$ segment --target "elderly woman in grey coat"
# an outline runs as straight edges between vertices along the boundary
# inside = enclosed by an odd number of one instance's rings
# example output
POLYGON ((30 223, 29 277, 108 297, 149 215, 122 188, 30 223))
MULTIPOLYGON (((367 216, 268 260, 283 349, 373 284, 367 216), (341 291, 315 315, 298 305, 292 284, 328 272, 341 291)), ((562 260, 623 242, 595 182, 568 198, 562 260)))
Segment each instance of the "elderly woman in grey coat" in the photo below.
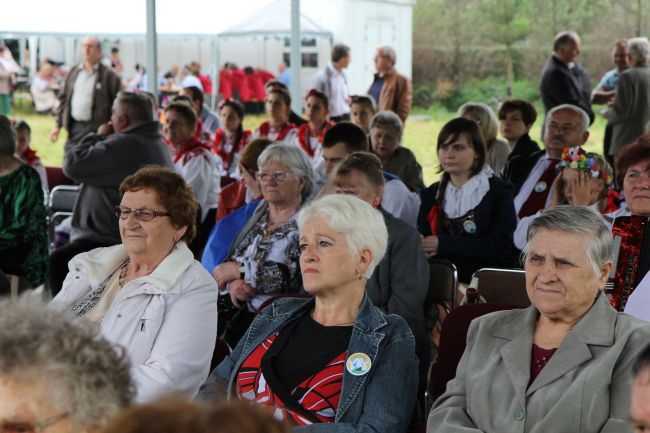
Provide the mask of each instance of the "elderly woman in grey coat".
POLYGON ((529 226, 527 246, 524 250, 527 292, 532 304, 528 309, 493 313, 473 321, 469 330, 466 349, 458 367, 456 378, 448 383, 446 392, 436 401, 428 419, 427 432, 479 431, 500 433, 517 432, 533 433, 614 432, 630 432, 627 421, 631 381, 631 367, 636 357, 650 338, 650 324, 619 314, 613 309, 602 291, 612 267, 612 238, 600 215, 584 207, 561 206, 545 212, 529 226))

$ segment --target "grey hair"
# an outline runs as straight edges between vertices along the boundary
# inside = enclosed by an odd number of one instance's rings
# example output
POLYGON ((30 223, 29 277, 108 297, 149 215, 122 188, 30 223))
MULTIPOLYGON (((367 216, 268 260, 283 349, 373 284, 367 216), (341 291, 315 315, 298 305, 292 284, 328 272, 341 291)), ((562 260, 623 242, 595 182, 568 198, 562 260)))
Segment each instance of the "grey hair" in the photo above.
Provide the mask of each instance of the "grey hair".
POLYGON ((371 120, 370 127, 370 131, 377 127, 382 128, 388 128, 396 132, 399 138, 400 143, 402 138, 403 132, 403 123, 397 114, 391 111, 381 111, 376 113, 371 120))
POLYGON ((88 35, 90 36, 86 36, 82 41, 83 43, 83 40, 92 41, 97 46, 100 51, 102 51, 102 42, 98 37, 93 35, 88 35))
POLYGON ((553 51, 557 53, 561 48, 566 48, 573 41, 580 43, 580 37, 576 32, 572 31, 562 31, 555 36, 553 44, 553 51))
POLYGON ((577 106, 570 104, 562 104, 552 108, 547 114, 546 118, 547 120, 547 126, 548 124, 548 120, 550 120, 552 115, 556 112, 562 110, 569 110, 573 111, 579 115, 581 119, 581 125, 583 129, 583 132, 588 131, 590 120, 588 114, 581 108, 577 106))
POLYGON ((0 302, 0 376, 20 381, 32 381, 36 376, 38 383, 47 385, 45 389, 53 406, 62 412, 68 412, 74 431, 88 430, 100 426, 132 402, 135 392, 130 373, 130 364, 124 350, 118 349, 106 340, 99 337, 97 331, 89 323, 72 321, 60 312, 54 311, 45 306, 5 300, 0 302))
POLYGON ((16 148, 16 131, 8 117, 0 114, 0 154, 12 156, 14 155, 16 148))
POLYGON ((457 116, 462 117, 469 112, 474 113, 479 120, 479 127, 483 135, 486 145, 489 145, 497 136, 499 125, 497 118, 493 110, 487 104, 475 102, 469 102, 464 104, 458 109, 457 116))
POLYGON ((634 62, 636 64, 646 64, 648 60, 648 56, 650 55, 650 44, 647 37, 638 37, 629 39, 628 44, 628 50, 630 57, 634 62))
POLYGON ((153 117, 153 105, 149 97, 143 94, 138 94, 131 92, 125 92, 123 91, 118 93, 115 103, 122 111, 122 113, 126 115, 131 123, 143 123, 152 121, 153 117))
POLYGON ((397 63, 396 62, 396 53, 395 49, 390 46, 381 46, 377 48, 377 50, 381 56, 385 57, 392 61, 393 64, 397 63))
POLYGON ((372 259, 365 273, 365 279, 370 278, 376 267, 381 261, 385 255, 388 241, 388 234, 383 215, 368 203, 356 197, 343 194, 331 194, 314 201, 300 211, 297 222, 300 230, 308 220, 319 217, 323 218, 333 230, 344 235, 350 249, 356 255, 366 248, 372 252, 372 259))
POLYGON ((601 215, 584 206, 563 205, 544 212, 531 223, 527 232, 527 242, 522 254, 524 263, 529 252, 530 243, 540 230, 558 231, 580 235, 585 241, 586 250, 595 276, 600 277, 602 265, 613 257, 613 243, 612 236, 601 215))
POLYGON ((268 162, 275 161, 284 164, 292 174, 303 179, 305 183, 301 192, 302 202, 305 203, 307 199, 312 193, 314 181, 314 177, 312 167, 304 152, 299 147, 281 143, 277 143, 267 147, 260 155, 257 161, 257 165, 260 171, 268 162))

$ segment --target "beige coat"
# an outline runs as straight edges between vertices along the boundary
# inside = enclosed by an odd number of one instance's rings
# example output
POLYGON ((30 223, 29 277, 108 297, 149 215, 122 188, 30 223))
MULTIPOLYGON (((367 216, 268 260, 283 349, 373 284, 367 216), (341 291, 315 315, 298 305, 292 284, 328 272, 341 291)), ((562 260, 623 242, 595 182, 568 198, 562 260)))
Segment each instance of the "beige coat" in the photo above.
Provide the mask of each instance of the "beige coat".
POLYGON ((479 431, 489 433, 561 433, 632 432, 626 421, 628 417, 631 379, 631 367, 637 355, 650 341, 650 324, 617 312, 609 305, 605 296, 601 294, 592 307, 567 336, 545 367, 529 387, 532 340, 534 326, 538 316, 537 310, 532 306, 526 309, 493 313, 473 321, 469 329, 467 347, 458 367, 456 378, 448 383, 446 391, 435 403, 428 419, 427 433, 479 431))

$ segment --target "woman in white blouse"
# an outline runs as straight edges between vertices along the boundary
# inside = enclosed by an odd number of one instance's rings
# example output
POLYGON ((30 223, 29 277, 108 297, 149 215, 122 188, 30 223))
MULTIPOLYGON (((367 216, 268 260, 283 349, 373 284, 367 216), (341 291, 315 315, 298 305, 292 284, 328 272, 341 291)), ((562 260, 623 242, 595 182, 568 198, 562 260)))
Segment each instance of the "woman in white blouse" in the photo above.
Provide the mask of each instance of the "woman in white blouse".
POLYGON ((165 138, 171 148, 173 161, 176 169, 191 187, 195 198, 200 207, 200 214, 197 237, 191 247, 196 257, 199 257, 216 219, 216 212, 220 187, 220 178, 216 156, 212 153, 211 146, 197 138, 195 133, 197 126, 198 117, 189 103, 182 101, 175 101, 165 106, 165 123, 164 130, 165 138))
POLYGON ((423 247, 427 257, 447 258, 458 267, 460 281, 468 283, 473 272, 483 267, 511 267, 514 259, 513 233, 516 226, 516 218, 511 187, 496 175, 486 162, 486 147, 477 122, 463 118, 456 118, 444 125, 438 136, 437 148, 440 164, 441 179, 421 191, 421 205, 418 220, 418 228, 423 238, 423 247))

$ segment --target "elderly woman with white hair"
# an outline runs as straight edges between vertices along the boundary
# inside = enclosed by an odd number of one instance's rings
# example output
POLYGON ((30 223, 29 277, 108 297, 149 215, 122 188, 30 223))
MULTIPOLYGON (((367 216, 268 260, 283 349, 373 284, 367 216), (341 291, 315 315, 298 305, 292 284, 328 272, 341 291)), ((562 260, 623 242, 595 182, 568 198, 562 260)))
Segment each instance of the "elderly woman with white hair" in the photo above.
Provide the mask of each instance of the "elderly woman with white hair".
POLYGON ((427 433, 466 431, 535 433, 539 432, 629 432, 628 415, 633 363, 650 338, 650 324, 616 312, 603 292, 612 266, 612 237, 600 214, 585 207, 568 205, 556 207, 544 213, 530 224, 527 244, 524 251, 527 292, 532 304, 528 309, 497 312, 474 320, 469 328, 466 348, 457 370, 456 378, 449 382, 445 393, 436 401, 428 419, 427 433))
POLYGON ((0 431, 4 433, 66 433, 70 432, 83 433, 97 432, 109 420, 132 402, 135 390, 130 374, 128 358, 124 351, 116 351, 113 345, 99 336, 95 329, 85 324, 75 323, 62 314, 42 307, 3 300, 0 304, 0 431))
POLYGON ((415 354, 415 340, 405 321, 396 315, 386 315, 374 306, 365 292, 365 284, 384 255, 387 245, 387 230, 381 213, 359 198, 343 195, 330 195, 317 200, 301 211, 298 222, 300 229, 301 269, 305 290, 314 296, 309 300, 290 298, 279 299, 260 313, 236 348, 211 374, 200 395, 205 400, 215 399, 220 391, 227 393, 228 398, 238 398, 258 403, 302 432, 405 432, 415 407, 418 363, 415 354))
MULTIPOLYGON (((313 175, 311 164, 302 150, 296 146, 284 144, 275 144, 266 148, 260 155, 257 162, 258 170, 256 176, 261 188, 263 198, 230 244, 224 260, 211 270, 220 290, 219 311, 219 337, 233 348, 246 331, 260 306, 271 297, 283 293, 296 293, 302 288, 298 260, 300 255, 296 215, 311 194, 313 187, 313 175)), ((205 249, 213 250, 212 245, 208 244, 205 249)), ((213 251, 215 255, 221 256, 221 252, 213 251)), ((219 239, 210 239, 215 242, 219 239)))
POLYGON ((381 111, 372 118, 370 125, 370 134, 371 150, 380 158, 382 165, 384 171, 400 178, 412 191, 417 192, 424 188, 422 168, 417 161, 413 152, 409 149, 401 146, 404 125, 402 121, 394 112, 388 111, 381 111))
POLYGON ((487 157, 486 161, 495 173, 499 174, 503 169, 510 153, 511 149, 507 142, 497 138, 497 134, 499 129, 499 124, 496 116, 493 110, 487 105, 483 103, 469 102, 464 104, 458 109, 457 116, 466 118, 474 121, 478 124, 487 148, 487 157))
POLYGON ((650 67, 648 63, 650 52, 650 43, 646 37, 636 37, 628 40, 628 48, 631 67, 620 74, 616 88, 616 95, 613 106, 607 116, 608 125, 612 125, 612 140, 609 154, 616 158, 623 147, 633 142, 644 134, 646 126, 650 120, 650 101, 647 96, 650 92, 650 67))

